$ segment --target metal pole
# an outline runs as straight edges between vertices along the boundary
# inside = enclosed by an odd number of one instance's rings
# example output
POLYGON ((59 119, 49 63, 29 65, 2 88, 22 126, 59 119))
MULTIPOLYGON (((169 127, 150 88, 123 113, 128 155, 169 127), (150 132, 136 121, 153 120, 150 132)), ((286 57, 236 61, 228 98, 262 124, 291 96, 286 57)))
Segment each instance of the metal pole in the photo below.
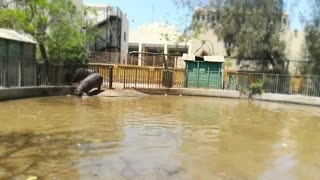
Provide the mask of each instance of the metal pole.
POLYGON ((199 63, 198 61, 197 68, 197 88, 199 88, 199 63))
POLYGON ((22 77, 21 68, 22 70, 21 63, 21 59, 22 57, 18 59, 18 87, 21 87, 22 77))
POLYGON ((291 75, 291 81, 290 90, 290 94, 293 94, 293 87, 294 81, 294 77, 295 76, 291 75))
POLYGON ((305 95, 309 96, 309 76, 307 76, 307 94, 305 95))
POLYGON ((5 57, 5 59, 4 63, 5 61, 4 65, 5 69, 4 67, 5 71, 4 73, 5 79, 4 78, 5 82, 4 80, 5 87, 7 87, 9 86, 8 80, 8 76, 9 72, 8 74, 9 68, 9 64, 8 66, 9 60, 8 61, 9 57, 7 57, 9 56, 5 57))
POLYGON ((207 86, 209 89, 210 79, 210 68, 208 66, 208 75, 207 82, 207 86))
POLYGON ((278 87, 279 79, 279 75, 277 73, 277 78, 276 89, 276 93, 278 93, 278 87))
POLYGON ((188 86, 188 63, 186 63, 185 76, 185 78, 184 81, 185 79, 184 86, 186 89, 188 86))

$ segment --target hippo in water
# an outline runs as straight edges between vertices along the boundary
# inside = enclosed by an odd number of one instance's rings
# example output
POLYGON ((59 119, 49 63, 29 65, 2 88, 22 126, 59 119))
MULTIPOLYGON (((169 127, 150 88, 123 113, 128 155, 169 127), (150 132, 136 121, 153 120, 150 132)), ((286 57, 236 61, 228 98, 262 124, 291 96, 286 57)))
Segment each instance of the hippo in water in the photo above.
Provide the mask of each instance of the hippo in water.
POLYGON ((92 69, 80 68, 76 70, 73 75, 73 79, 72 81, 73 83, 77 82, 78 83, 87 77, 91 74, 95 72, 92 69))
POLYGON ((103 78, 100 74, 96 73, 93 73, 91 74, 83 80, 74 92, 75 95, 80 96, 82 96, 84 92, 85 93, 87 94, 89 92, 94 88, 98 88, 99 92, 101 89, 101 87, 103 82, 103 78))

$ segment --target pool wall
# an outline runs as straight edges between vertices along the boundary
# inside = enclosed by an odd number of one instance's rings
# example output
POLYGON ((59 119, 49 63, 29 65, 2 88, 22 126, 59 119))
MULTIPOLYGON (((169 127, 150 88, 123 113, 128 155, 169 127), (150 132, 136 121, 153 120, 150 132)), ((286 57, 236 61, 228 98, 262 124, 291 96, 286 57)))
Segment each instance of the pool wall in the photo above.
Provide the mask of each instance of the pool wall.
POLYGON ((0 89, 0 101, 11 100, 18 99, 35 97, 52 96, 56 96, 72 94, 76 87, 71 86, 55 87, 57 86, 53 87, 31 87, 11 88, 6 88, 0 89))
POLYGON ((319 106, 320 106, 320 98, 318 97, 314 97, 298 95, 292 95, 276 94, 268 93, 264 93, 261 95, 257 95, 253 97, 254 100, 269 101, 278 102, 289 103, 306 105, 319 106))
POLYGON ((247 96, 242 96, 239 91, 225 90, 204 89, 181 88, 169 88, 171 89, 165 88, 133 88, 136 90, 143 93, 147 94, 151 94, 164 95, 164 94, 171 95, 176 95, 195 96, 215 97, 230 98, 247 98, 247 96))
MULTIPOLYGON (((148 94, 152 94, 165 95, 163 94, 172 95, 197 96, 211 97, 232 98, 240 98, 249 99, 249 96, 245 95, 241 95, 239 91, 223 90, 206 89, 178 88, 173 88, 169 89, 163 88, 135 88, 135 90, 148 94)), ((316 106, 320 106, 320 98, 318 97, 311 97, 299 95, 286 95, 280 94, 264 93, 261 95, 256 95, 251 98, 254 100, 266 101, 277 102, 288 103, 299 104, 316 106)))

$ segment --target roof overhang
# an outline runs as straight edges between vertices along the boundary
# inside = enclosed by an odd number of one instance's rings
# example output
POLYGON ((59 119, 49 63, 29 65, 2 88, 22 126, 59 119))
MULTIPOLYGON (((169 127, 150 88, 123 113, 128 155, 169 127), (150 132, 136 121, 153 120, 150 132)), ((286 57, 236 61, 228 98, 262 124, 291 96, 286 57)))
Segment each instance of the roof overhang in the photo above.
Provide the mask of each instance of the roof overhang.
POLYGON ((224 56, 220 56, 216 55, 212 56, 197 56, 193 54, 183 54, 182 60, 183 59, 185 61, 200 61, 211 62, 215 62, 224 63, 225 61, 224 56))
POLYGON ((38 44, 31 35, 23 33, 20 33, 16 31, 8 29, 4 29, 0 28, 0 38, 5 39, 16 41, 28 43, 34 44, 38 44))

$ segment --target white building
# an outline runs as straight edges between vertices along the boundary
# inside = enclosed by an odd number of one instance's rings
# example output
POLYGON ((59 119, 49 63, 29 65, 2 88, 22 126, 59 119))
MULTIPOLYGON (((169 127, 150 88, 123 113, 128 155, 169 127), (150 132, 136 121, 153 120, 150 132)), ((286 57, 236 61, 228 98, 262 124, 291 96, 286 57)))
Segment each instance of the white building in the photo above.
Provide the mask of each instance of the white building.
POLYGON ((85 6, 92 8, 96 12, 94 13, 86 14, 86 18, 94 22, 98 29, 98 34, 95 38, 95 40, 90 43, 89 48, 92 52, 92 60, 102 62, 109 63, 126 64, 127 60, 128 48, 128 40, 129 22, 126 14, 121 11, 118 7, 113 7, 108 5, 94 4, 86 4, 85 6))
MULTIPOLYGON (((187 53, 189 48, 189 43, 185 42, 179 42, 178 38, 180 35, 175 26, 168 25, 163 23, 154 23, 152 24, 143 25, 136 30, 131 30, 129 40, 129 52, 131 56, 135 56, 135 58, 139 60, 135 63, 138 65, 152 65, 161 63, 159 58, 161 55, 157 56, 155 55, 163 53, 167 55, 178 55, 182 56, 183 53, 187 53)), ((183 63, 182 59, 177 63, 177 59, 175 61, 176 65, 180 63, 180 61, 183 63)))

